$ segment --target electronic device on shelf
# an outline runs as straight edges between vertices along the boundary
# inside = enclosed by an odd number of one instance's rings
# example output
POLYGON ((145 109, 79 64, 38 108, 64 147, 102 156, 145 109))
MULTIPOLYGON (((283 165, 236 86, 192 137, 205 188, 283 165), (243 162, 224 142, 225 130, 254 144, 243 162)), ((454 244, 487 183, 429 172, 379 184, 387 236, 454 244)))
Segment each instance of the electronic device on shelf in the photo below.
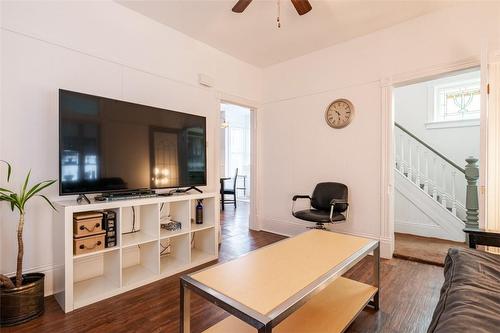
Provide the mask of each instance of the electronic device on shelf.
POLYGON ((120 191, 104 193, 101 195, 95 197, 95 201, 106 201, 127 200, 134 199, 149 198, 158 196, 154 190, 148 189, 135 189, 137 190, 124 191, 120 191))
MULTIPOLYGON (((128 191, 138 188, 163 189, 175 189, 184 188, 198 190, 195 186, 207 186, 206 135, 206 117, 158 108, 65 90, 59 90, 59 195, 79 195, 79 203, 91 201, 83 195, 91 193, 105 193, 117 191, 128 191)), ((114 200, 150 197, 156 194, 131 194, 127 196, 99 196, 97 200, 114 200)))
POLYGON ((116 236, 116 231, 117 233, 116 226, 117 228, 116 212, 112 210, 108 210, 103 212, 103 227, 106 233, 105 234, 105 246, 106 248, 113 247, 117 245, 116 236))
POLYGON ((170 222, 160 224, 161 229, 164 229, 168 231, 174 231, 181 230, 182 228, 182 224, 179 222, 174 221, 170 221, 170 222))
POLYGON ((160 228, 169 231, 174 231, 181 230, 182 228, 182 223, 177 221, 172 220, 171 216, 169 215, 167 216, 161 216, 160 219, 160 228))

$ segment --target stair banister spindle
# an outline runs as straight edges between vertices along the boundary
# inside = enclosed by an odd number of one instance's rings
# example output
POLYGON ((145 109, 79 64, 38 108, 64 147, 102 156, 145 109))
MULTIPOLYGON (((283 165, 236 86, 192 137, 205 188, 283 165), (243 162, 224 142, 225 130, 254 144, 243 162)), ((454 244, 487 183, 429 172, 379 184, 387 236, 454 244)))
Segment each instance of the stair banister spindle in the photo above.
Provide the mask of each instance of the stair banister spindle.
POLYGON ((413 181, 412 178, 413 165, 412 164, 412 147, 411 140, 409 137, 408 140, 409 151, 408 156, 408 168, 407 173, 408 171, 408 177, 410 181, 413 181))
POLYGON ((420 160, 420 147, 417 143, 416 150, 417 168, 416 179, 416 183, 419 187, 420 189, 421 185, 421 177, 420 160))
POLYGON ((424 191, 427 193, 425 194, 429 194, 429 175, 428 156, 428 152, 424 150, 424 168, 425 172, 424 187, 424 191))
POLYGON ((443 162, 442 164, 442 182, 441 199, 441 203, 444 208, 447 208, 447 200, 446 195, 447 197, 446 190, 446 166, 443 162))
POLYGON ((433 181, 432 192, 432 196, 437 202, 437 170, 438 166, 436 156, 434 156, 433 159, 433 181))
POLYGON ((400 170, 403 174, 403 176, 405 172, 405 168, 404 149, 404 141, 403 136, 404 135, 400 134, 400 139, 401 157, 401 161, 400 170))
POLYGON ((456 170, 452 170, 451 178, 452 196, 452 212, 456 217, 457 213, 457 206, 455 188, 456 174, 456 170))

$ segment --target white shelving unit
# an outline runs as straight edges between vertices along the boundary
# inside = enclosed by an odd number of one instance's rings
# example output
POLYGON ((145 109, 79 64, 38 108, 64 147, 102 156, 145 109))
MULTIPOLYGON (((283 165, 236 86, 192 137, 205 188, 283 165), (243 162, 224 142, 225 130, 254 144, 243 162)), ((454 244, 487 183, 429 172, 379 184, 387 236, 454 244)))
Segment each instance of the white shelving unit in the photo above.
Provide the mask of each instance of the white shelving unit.
POLYGON ((54 224, 59 227, 54 228, 54 254, 60 270, 54 277, 56 299, 66 313, 76 309, 209 262, 218 259, 218 224, 217 195, 213 193, 191 194, 87 204, 76 204, 75 200, 55 202, 57 210, 54 214, 54 224), (117 246, 78 256, 73 255, 73 214, 78 212, 115 210, 117 218, 117 246), (168 219, 181 223, 182 229, 174 231, 168 231, 160 228, 160 222, 168 219), (195 208, 199 199, 203 199, 204 224, 195 224, 195 208))

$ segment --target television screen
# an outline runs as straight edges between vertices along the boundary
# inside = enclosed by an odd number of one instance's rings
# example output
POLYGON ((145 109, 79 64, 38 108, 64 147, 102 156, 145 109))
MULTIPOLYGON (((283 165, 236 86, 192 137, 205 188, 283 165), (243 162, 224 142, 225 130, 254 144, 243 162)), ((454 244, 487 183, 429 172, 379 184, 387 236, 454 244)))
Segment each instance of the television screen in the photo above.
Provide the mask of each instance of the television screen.
POLYGON ((206 117, 198 116, 64 90, 59 90, 59 175, 61 195, 104 192, 148 188, 152 189, 206 185, 206 117))

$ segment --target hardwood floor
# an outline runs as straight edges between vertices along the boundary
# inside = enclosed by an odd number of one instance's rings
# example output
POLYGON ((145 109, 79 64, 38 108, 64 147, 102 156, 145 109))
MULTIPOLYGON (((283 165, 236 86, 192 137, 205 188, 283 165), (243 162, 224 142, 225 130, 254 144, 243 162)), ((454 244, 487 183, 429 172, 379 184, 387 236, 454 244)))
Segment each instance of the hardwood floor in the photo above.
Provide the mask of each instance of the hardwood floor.
MULTIPOLYGON (((3 328, 1 332, 100 332, 177 332, 179 312, 179 276, 174 276, 131 291, 104 301, 64 314, 52 296, 46 299, 46 311, 43 316, 26 324, 13 328, 3 328)), ((398 259, 381 261, 381 309, 377 312, 370 310, 364 310, 347 331, 351 333, 366 332, 425 332, 430 320, 439 295, 439 290, 443 281, 442 268, 398 259)), ((248 231, 248 205, 242 204, 235 210, 227 205, 221 221, 223 240, 220 251, 220 261, 226 261, 252 250, 279 241, 285 237, 265 232, 248 231)), ((192 330, 199 333, 227 316, 225 312, 193 294, 192 307, 192 330)), ((370 256, 362 261, 347 273, 346 276, 360 281, 370 282, 372 274, 372 260, 370 256)))

